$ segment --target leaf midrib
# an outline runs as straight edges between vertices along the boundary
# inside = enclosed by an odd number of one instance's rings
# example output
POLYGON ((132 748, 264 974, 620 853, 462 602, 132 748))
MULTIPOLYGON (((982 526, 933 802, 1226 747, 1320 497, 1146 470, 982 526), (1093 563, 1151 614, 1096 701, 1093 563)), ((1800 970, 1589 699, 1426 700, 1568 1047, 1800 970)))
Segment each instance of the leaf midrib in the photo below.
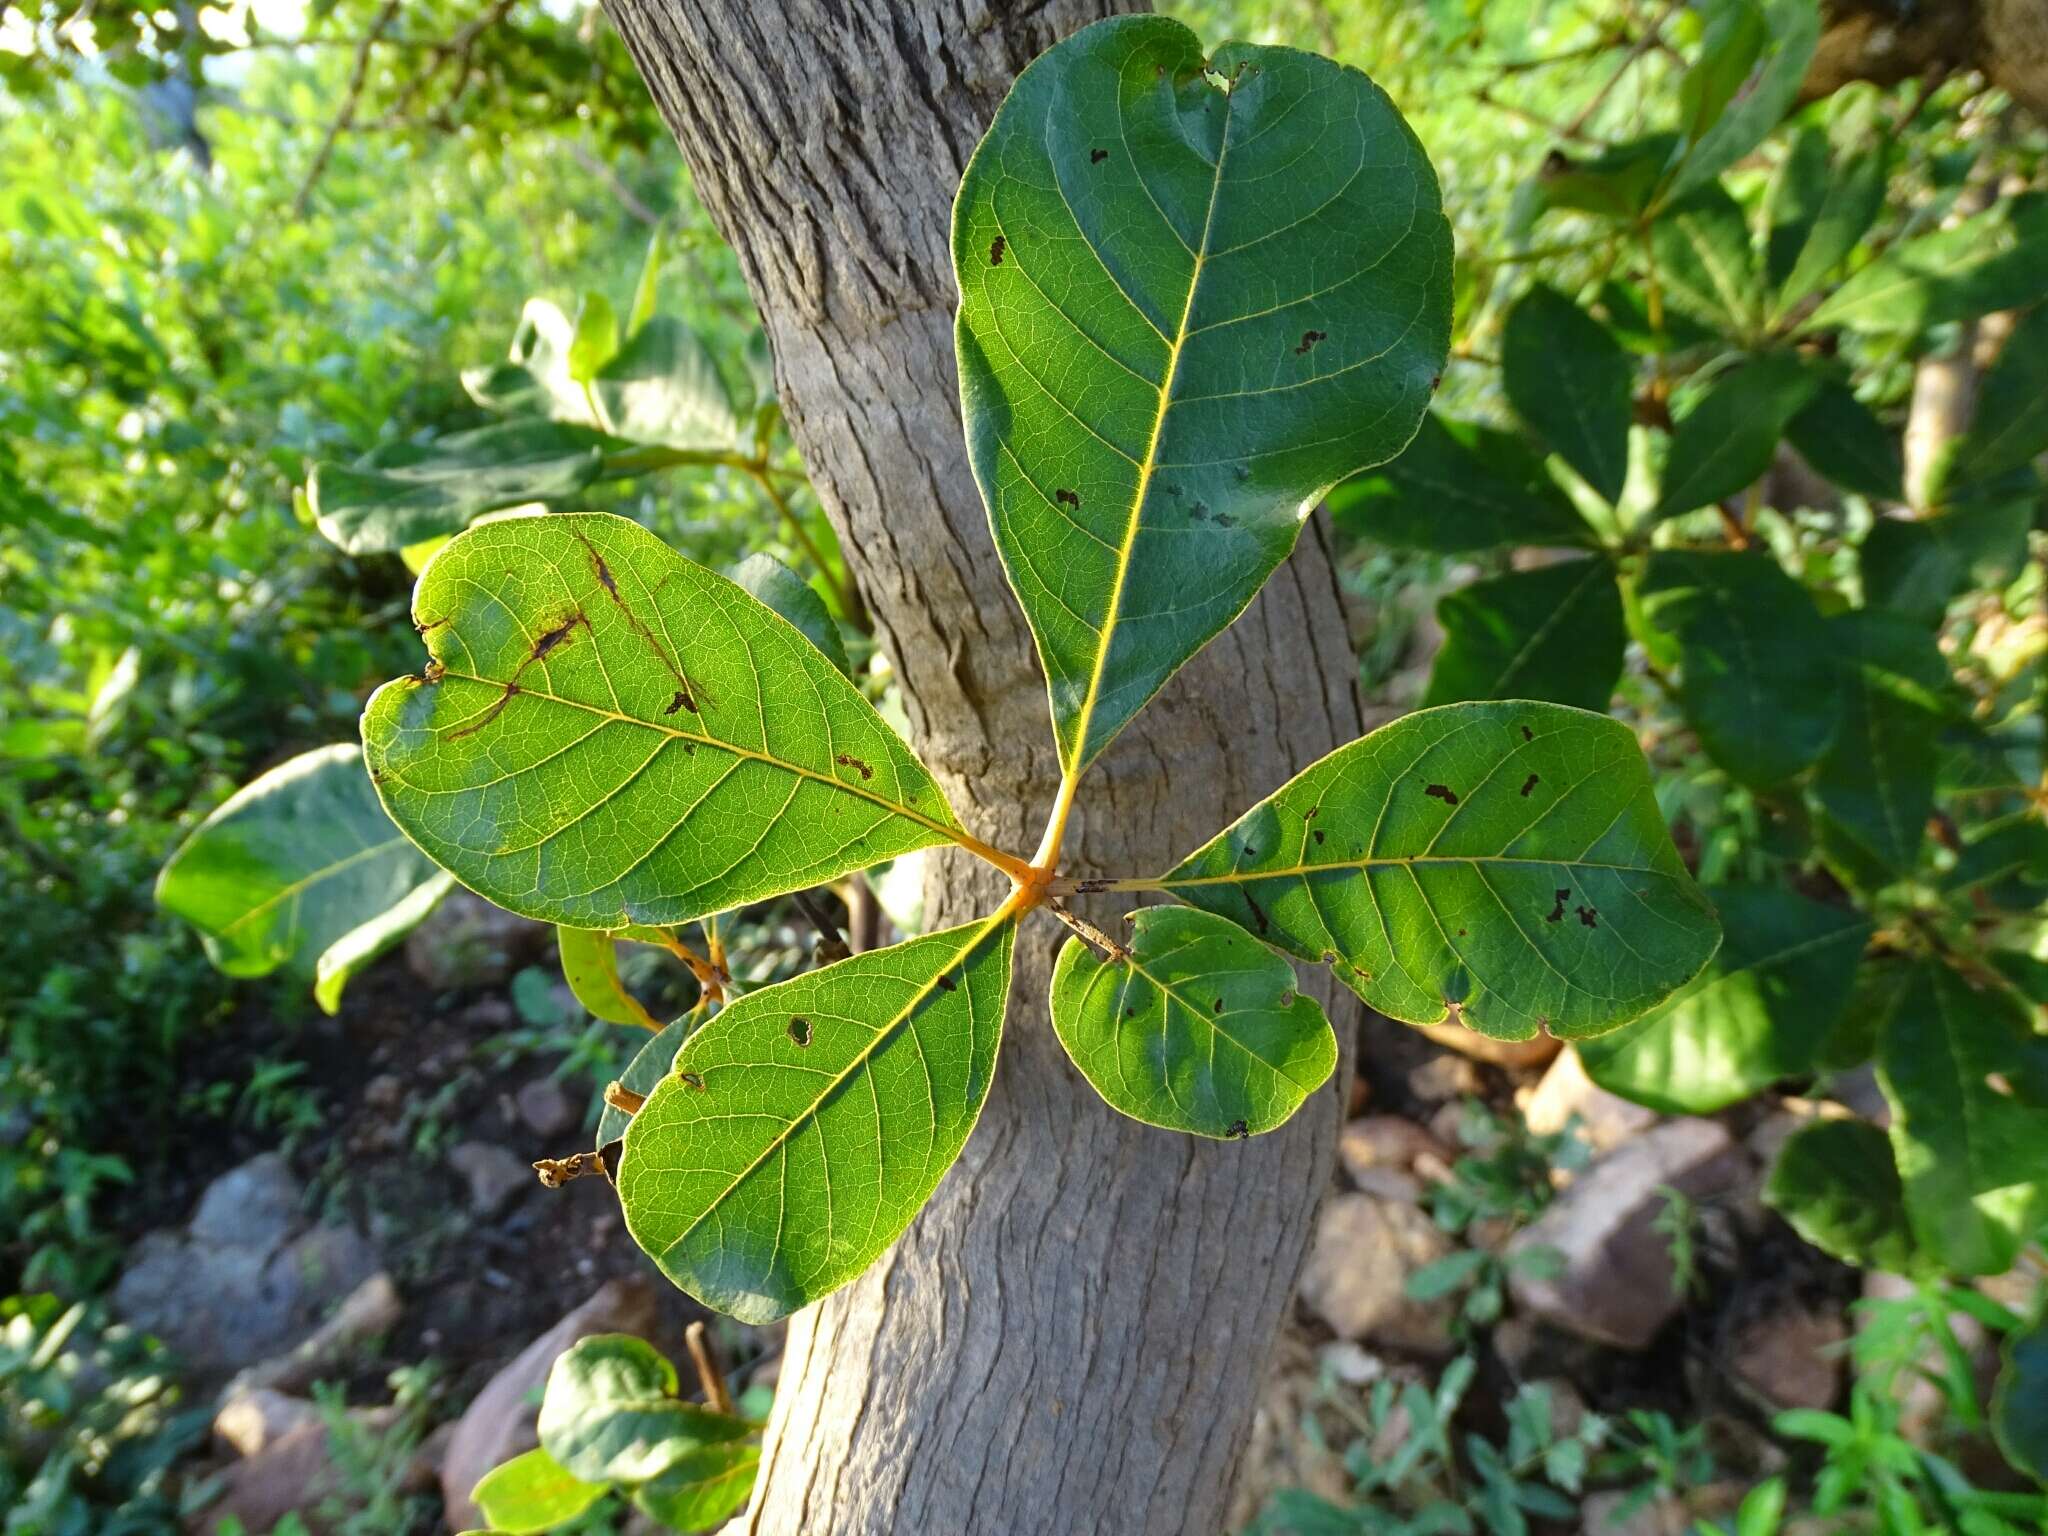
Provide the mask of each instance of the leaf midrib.
POLYGON ((400 835, 390 839, 363 847, 337 861, 324 866, 281 888, 263 901, 251 907, 219 930, 219 936, 224 938, 283 902, 359 863, 397 847, 406 846, 408 839, 400 835))
POLYGON ((1379 868, 1448 865, 1500 865, 1530 867, 1561 867, 1646 875, 1665 880, 1679 880, 1683 877, 1649 866, 1590 861, 1563 856, 1544 858, 1498 855, 1393 855, 1269 869, 1233 871, 1229 874, 1176 879, 1168 875, 1144 885, 1170 890, 1186 887, 1240 884, 1328 872, 1379 868))

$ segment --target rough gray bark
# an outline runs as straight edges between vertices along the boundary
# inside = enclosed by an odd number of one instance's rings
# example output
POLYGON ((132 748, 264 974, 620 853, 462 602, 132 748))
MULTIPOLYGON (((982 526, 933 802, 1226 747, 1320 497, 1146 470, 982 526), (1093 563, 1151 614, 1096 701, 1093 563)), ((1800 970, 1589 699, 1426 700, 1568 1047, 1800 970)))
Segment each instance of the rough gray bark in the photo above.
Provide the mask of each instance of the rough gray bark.
MULTIPOLYGON (((1006 1045, 989 1104, 963 1159, 910 1233, 868 1276, 793 1323, 756 1502, 744 1528, 767 1533, 1186 1533, 1218 1528, 1262 1370, 1326 1185, 1348 1068, 1282 1132, 1247 1143, 1209 1143, 1141 1127, 1108 1111, 1063 1058, 1043 1008, 1051 959, 1063 931, 1041 916, 1021 935, 1006 1045)), ((915 742, 975 834, 1029 855, 1058 782, 1042 681, 1028 632, 1003 580, 961 438, 952 338, 951 199, 968 156, 1015 73, 1037 53, 1117 0, 606 0, 689 163, 700 195, 735 248, 767 326, 787 417, 901 678, 915 742)), ((1244 619, 1196 660, 1089 775, 1067 840, 1070 874, 1152 871, 1361 728, 1340 599, 1320 530, 1314 526, 1244 619)), ((989 910, 1008 889, 996 872, 948 852, 926 892, 931 924, 955 923, 989 910)), ((1357 1014, 1333 1006, 1342 1037, 1357 1014)))

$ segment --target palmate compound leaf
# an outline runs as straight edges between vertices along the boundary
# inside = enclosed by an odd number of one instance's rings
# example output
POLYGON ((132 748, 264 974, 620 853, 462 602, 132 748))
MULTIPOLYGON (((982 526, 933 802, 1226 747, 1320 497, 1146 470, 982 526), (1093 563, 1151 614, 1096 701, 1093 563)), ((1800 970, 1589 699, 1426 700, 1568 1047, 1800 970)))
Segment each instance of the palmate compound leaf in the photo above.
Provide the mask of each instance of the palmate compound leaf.
POLYGON ((1315 763, 1170 872, 1147 885, 1231 919, 1291 955, 1334 962, 1339 978, 1387 1015, 1418 1025, 1458 1020, 1497 1039, 1594 1036, 1637 1017, 1701 971, 1720 941, 1713 909, 1685 870, 1664 826, 1641 751, 1625 724, 1551 703, 1487 702, 1450 705, 1408 715, 1315 763))
POLYGON ((284 969, 314 983, 316 1000, 332 1014, 344 984, 353 973, 405 937, 449 890, 453 882, 404 837, 378 803, 357 747, 342 743, 303 754, 256 778, 213 812, 171 857, 156 882, 157 903, 198 928, 211 962, 229 976, 256 977, 284 969))
POLYGON ((407 835, 472 889, 516 913, 577 928, 671 925, 825 880, 940 841, 970 842, 926 769, 839 671, 791 625, 731 582, 684 559, 634 522, 601 513, 499 519, 467 530, 434 558, 416 589, 413 612, 433 659, 426 676, 387 683, 370 701, 362 721, 366 756, 387 810, 407 835))
POLYGON ((1150 907, 1136 912, 1126 955, 1104 959, 1079 939, 1068 941, 1057 961, 1050 992, 1054 1027, 1074 1064, 1112 1107, 1144 1123, 1216 1138, 1245 1137, 1281 1126, 1336 1069, 1337 1039, 1317 1001, 1299 993, 1293 967, 1234 923, 1198 908, 1150 907))
POLYGON ((1063 766, 1077 774, 1186 660, 1239 614, 1290 549, 1313 504, 1346 476, 1395 455, 1414 433, 1448 352, 1452 240, 1424 151, 1383 93, 1361 73, 1300 51, 1230 43, 1206 59, 1194 33, 1164 17, 1103 20, 1050 49, 1020 75, 966 171, 956 205, 952 247, 961 294, 957 339, 968 446, 1005 568, 1032 628, 1046 675, 1063 766))
POLYGON ((1015 921, 1007 914, 872 951, 739 998, 687 1039, 670 1072, 635 1115, 626 1134, 617 1184, 628 1230, 674 1282, 712 1307, 756 1325, 784 1317, 853 1279, 901 1234, 961 1151, 985 1101, 995 1064, 1009 979, 1015 921))

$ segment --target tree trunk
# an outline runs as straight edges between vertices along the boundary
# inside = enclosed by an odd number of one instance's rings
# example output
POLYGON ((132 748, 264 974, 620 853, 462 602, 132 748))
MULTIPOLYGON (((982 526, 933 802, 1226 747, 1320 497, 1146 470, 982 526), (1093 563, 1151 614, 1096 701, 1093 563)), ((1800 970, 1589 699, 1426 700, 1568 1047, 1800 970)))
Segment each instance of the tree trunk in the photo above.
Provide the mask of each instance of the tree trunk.
MULTIPOLYGON (((748 1530, 775 1534, 1185 1532, 1219 1528, 1258 1384, 1327 1183, 1350 1064, 1281 1133, 1220 1144, 1141 1127, 1106 1108, 1061 1054, 1043 1003, 1061 928, 1038 917, 1021 934, 1003 1058, 977 1133, 925 1214, 865 1278, 794 1321, 748 1530)), ((1003 578, 962 438, 954 360, 950 206, 965 163, 1017 70, 1057 38, 1117 6, 1110 0, 606 0, 688 161, 700 196, 737 252, 771 339, 782 405, 901 680, 915 743, 976 835, 1029 855, 1058 781, 1043 683, 1027 629, 1003 578)), ((1154 872, 1361 727, 1351 653, 1323 531, 1316 523, 1243 620, 1196 659, 1087 777, 1068 839, 1070 874, 1154 872)), ((947 850, 927 886, 927 921, 936 928, 988 912, 1008 891, 994 870, 947 850)), ((1351 1036, 1356 1007, 1331 1006, 1341 1039, 1351 1036)), ((1122 909, 1100 902, 1090 916, 1114 924, 1122 909)))

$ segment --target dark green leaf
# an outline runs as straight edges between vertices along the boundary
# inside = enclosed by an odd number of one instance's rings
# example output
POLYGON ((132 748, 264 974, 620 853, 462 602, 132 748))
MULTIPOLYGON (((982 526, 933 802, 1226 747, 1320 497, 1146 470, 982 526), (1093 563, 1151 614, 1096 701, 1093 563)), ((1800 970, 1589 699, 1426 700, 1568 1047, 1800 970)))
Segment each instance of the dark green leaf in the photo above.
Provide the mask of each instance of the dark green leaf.
POLYGON ((570 498, 596 480, 603 467, 602 437, 586 428, 558 423, 520 420, 451 435, 429 444, 397 443, 380 448, 351 465, 317 464, 308 483, 307 494, 321 534, 351 554, 387 552, 457 532, 483 513, 516 505, 570 498))
MULTIPOLYGON (((1945 479, 1952 490, 1982 484, 2032 463, 2048 451, 2048 303, 2033 309, 2013 328, 1995 362, 1982 379, 1967 436, 1957 448, 1945 479)), ((2042 242, 2039 259, 2048 264, 2048 241, 2042 242)))
POLYGON ((1713 121, 1712 126, 1678 151, 1675 171, 1665 195, 1674 200, 1711 181, 1758 146, 1793 107, 1819 39, 1820 17, 1815 0, 1766 0, 1761 9, 1767 34, 1760 61, 1737 95, 1713 121))
POLYGON ((1926 1267, 1909 1228, 1898 1170, 1885 1132, 1867 1121, 1845 1118, 1819 1119, 1794 1133, 1783 1145, 1762 1196, 1807 1242, 1840 1261, 1860 1267, 1910 1275, 1926 1267))
MULTIPOLYGON (((701 1021, 702 1015, 694 1013, 674 1020, 639 1048, 619 1079, 621 1086, 644 1099, 648 1097, 673 1068, 676 1055, 694 1027, 701 1021)), ((607 1103, 602 1111, 595 1139, 596 1148, 601 1149, 622 1138, 632 1116, 607 1103)))
POLYGON ((1611 563, 1600 557, 1555 563, 1478 582, 1446 596, 1437 605, 1437 618, 1445 633, 1422 703, 1428 706, 1478 699, 1536 699, 1604 712, 1611 699, 1622 668, 1627 638, 1620 593, 1611 563))
POLYGON ((1604 148, 1590 157, 1576 161, 1557 151, 1547 157, 1535 182, 1536 210, 1577 210, 1632 223, 1646 208, 1662 180, 1678 136, 1661 133, 1604 148))
POLYGON ((1934 628, 1952 601, 1965 588, 1998 590, 2011 580, 2024 560, 2035 508, 2030 500, 1988 501, 1929 518, 1879 518, 1860 547, 1859 558, 1867 602, 1934 628))
POLYGON ((1686 143, 1695 144, 1718 122, 1759 59, 1768 35, 1762 10, 1750 0, 1724 0, 1711 11, 1698 54, 1679 79, 1679 129, 1686 143))
POLYGON ((1903 468, 1900 441, 1841 381, 1828 380, 1820 384, 1812 399, 1790 419, 1785 430, 1786 438, 1816 472, 1844 490, 1885 501, 1903 501, 1903 468))
POLYGON ((495 1467, 476 1484, 470 1497, 493 1531, 509 1536, 535 1536, 569 1523, 603 1497, 607 1490, 602 1484, 585 1482, 571 1475, 543 1449, 537 1448, 495 1467))
MULTIPOLYGON (((1955 864, 1943 881, 1943 889, 1952 892, 1995 892, 1997 887, 2011 883, 2035 887, 2048 885, 2048 827, 2034 811, 2024 811, 1977 829, 1958 852, 1955 864)), ((2041 894, 2035 891, 2022 898, 2024 908, 2038 906, 2041 894)))
POLYGON ((628 1229, 673 1281, 707 1304, 753 1324, 786 1316, 856 1277, 903 1231, 959 1154, 986 1098, 1000 1040, 1015 924, 1005 916, 866 953, 739 998, 694 1034, 628 1129, 617 1183, 628 1229))
POLYGON ((2022 1004, 2005 988, 1976 989, 1947 966, 1922 961, 1906 973, 1906 984, 1881 1031, 1878 1060, 1879 1081, 1894 1112, 1890 1135, 1916 1241, 1956 1274, 2003 1272, 2048 1217, 2048 1109, 2041 1108, 2036 1091, 2048 1069, 2048 1040, 2036 1034, 2022 1004))
POLYGON ((1289 954, 1336 963, 1337 975, 1382 1013, 1419 1025, 1458 1020, 1494 1038, 1527 1039, 1544 1030, 1566 1039, 1599 1034, 1640 1015, 1698 973, 1719 943, 1719 925, 1670 843, 1636 738, 1618 721, 1549 703, 1456 704, 1410 714, 1314 764, 1159 881, 1169 894, 1234 920, 1289 954))
POLYGON ((1755 333, 1760 321, 1761 287, 1745 213, 1724 188, 1713 182, 1660 213, 1651 228, 1651 249, 1657 278, 1662 287, 1667 304, 1719 332, 1741 337, 1755 333))
POLYGON ((744 1506, 752 1490, 759 1467, 761 1448, 754 1441, 734 1441, 699 1447, 680 1458, 657 1477, 634 1490, 632 1500, 639 1509, 669 1529, 684 1532, 714 1531, 744 1506))
POLYGON ((1538 283, 1508 312, 1503 331, 1503 386, 1516 413, 1606 501, 1617 502, 1626 479, 1634 365, 1629 356, 1597 321, 1556 290, 1538 283))
POLYGON ((356 746, 336 745, 301 755, 258 777, 214 811, 185 841, 162 870, 154 893, 160 906, 198 928, 211 962, 230 977, 261 977, 281 968, 315 985, 316 1000, 332 1014, 348 977, 417 927, 454 883, 409 843, 380 806, 356 746))
POLYGON ((677 1376, 671 1363, 644 1340, 626 1334, 600 1334, 581 1339, 557 1358, 550 1372, 538 1420, 541 1447, 570 1475, 592 1483, 639 1482, 658 1475, 695 1447, 740 1439, 750 1432, 746 1421, 679 1400, 677 1376))
POLYGON ((1337 1042, 1318 1002, 1298 992, 1293 967, 1231 922, 1199 909, 1151 906, 1136 913, 1126 955, 1104 960, 1078 939, 1069 940, 1058 958, 1051 987, 1051 1014, 1059 1038, 1079 1070, 1114 1109, 1146 1123, 1220 1139, 1260 1134, 1284 1124, 1337 1066, 1337 1042))
POLYGON ((472 888, 520 914, 583 929, 674 924, 826 880, 936 842, 965 838, 931 776, 861 695, 799 631, 732 583, 684 559, 630 520, 600 514, 499 519, 470 529, 437 556, 416 590, 413 614, 434 659, 426 679, 401 678, 373 696, 362 722, 367 755, 387 808, 406 833, 472 888))
MULTIPOLYGON (((1781 279, 1772 319, 1782 317, 1793 305, 1822 286, 1868 232, 1882 208, 1889 169, 1889 144, 1862 154, 1832 175, 1817 216, 1796 249, 1796 257, 1781 279)), ((1777 248, 1774 231, 1774 278, 1777 248)))
POLYGON ((1774 288, 1783 284, 1807 242, 1832 184, 1830 143, 1825 129, 1807 124, 1793 133, 1768 185, 1763 208, 1767 228, 1766 277, 1774 288))
POLYGON ((1841 716, 1839 672, 1826 644, 1828 632, 1811 595, 1767 554, 1659 549, 1651 553, 1637 591, 1647 622, 1678 638, 1683 712, 1711 757, 1739 781, 1762 789, 1781 784, 1821 759, 1836 735, 1841 716))
POLYGON ((820 594, 786 565, 766 552, 756 552, 731 569, 730 578, 766 606, 797 628, 841 673, 851 677, 852 669, 842 636, 820 594))
POLYGON ((1724 885, 1704 888, 1720 915, 1725 941, 1708 968, 1678 994, 1635 1023, 1578 1047, 1586 1072, 1603 1088, 1668 1114, 1709 1114, 1754 1094, 1782 1078, 1811 1070, 1813 1054, 1846 1004, 1871 924, 1853 909, 1822 906, 1780 886, 1724 885))
POLYGON ((2009 1461, 2039 1482, 2048 1482, 2048 1321, 2039 1320, 2007 1339, 1991 1411, 1992 1424, 1999 1446, 2009 1461))
POLYGON ((1719 342, 1718 333, 1676 310, 1664 309, 1653 326, 1644 294, 1638 286, 1609 279, 1598 291, 1594 308, 1596 314, 1619 341, 1630 350, 1643 355, 1663 355, 1719 342))
POLYGON ((1451 315, 1451 243, 1430 164, 1385 95, 1359 72, 1295 50, 1227 43, 1210 59, 1187 28, 1163 17, 1122 17, 1090 26, 1045 52, 1018 77, 966 171, 955 207, 953 253, 961 294, 957 336, 968 447, 1008 576, 1030 622, 1047 676, 1062 763, 1071 774, 1087 764, 1188 658, 1240 613, 1293 545, 1306 512, 1343 478, 1394 455, 1414 433, 1446 356, 1451 315))
POLYGON ((1746 489, 1769 469, 1778 444, 1791 420, 1812 400, 1822 381, 1790 353, 1773 352, 1755 356, 1741 367, 1718 376, 1674 429, 1660 497, 1650 516, 1659 519, 1707 506, 1746 489))
POLYGON ((1887 250, 1832 291, 1800 326, 1803 331, 1838 327, 1881 333, 1915 333, 1934 325, 2034 303, 2048 292, 2048 196, 2030 193, 2003 200, 1952 227, 1922 235, 1887 250))
POLYGON ((1516 436, 1474 423, 1450 421, 1431 412, 1408 447, 1389 464, 1350 479, 1330 493, 1327 504, 1337 525, 1361 538, 1396 547, 1450 554, 1475 552, 1513 545, 1590 545, 1596 537, 1544 467, 1542 458, 1516 436))

